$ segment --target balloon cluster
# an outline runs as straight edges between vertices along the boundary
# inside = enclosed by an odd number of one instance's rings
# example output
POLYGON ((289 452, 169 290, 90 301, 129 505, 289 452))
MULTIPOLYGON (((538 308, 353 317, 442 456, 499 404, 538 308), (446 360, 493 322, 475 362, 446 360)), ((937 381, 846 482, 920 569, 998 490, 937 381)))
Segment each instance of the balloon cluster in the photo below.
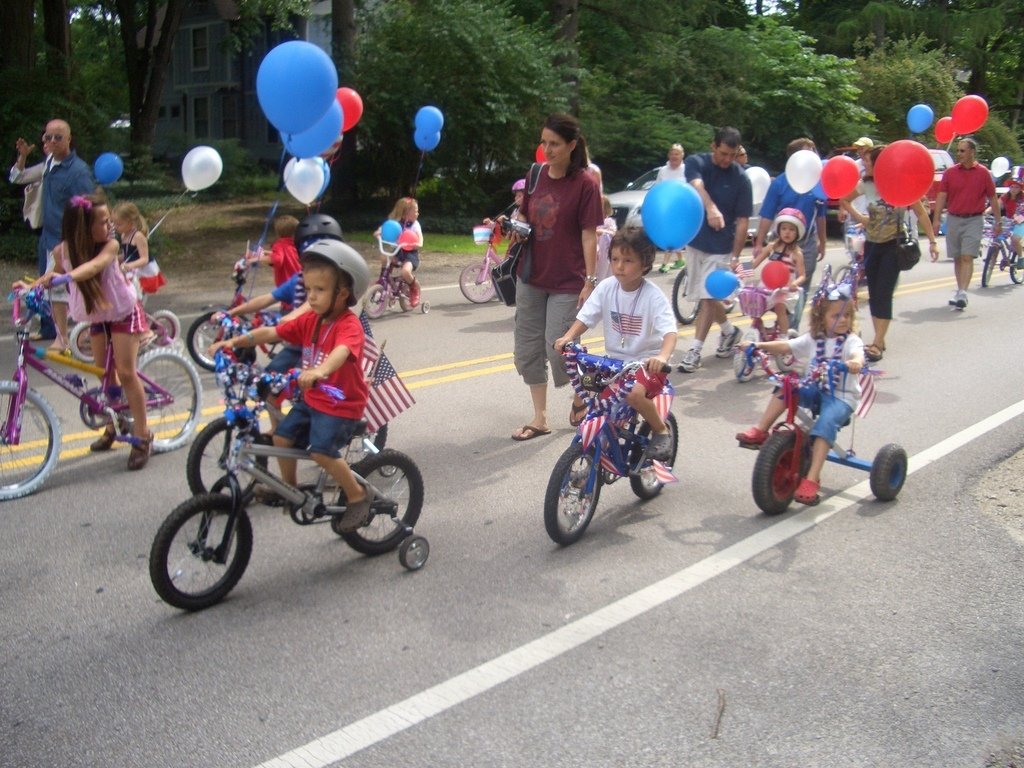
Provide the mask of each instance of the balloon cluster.
POLYGON ((285 187, 294 198, 305 205, 309 205, 319 198, 327 189, 330 179, 330 170, 326 161, 320 156, 308 158, 291 158, 286 165, 283 175, 285 187))
MULTIPOLYGON (((988 104, 983 97, 976 95, 968 95, 959 99, 954 105, 950 115, 941 118, 935 122, 934 133, 937 143, 948 144, 958 135, 963 136, 973 133, 982 127, 987 120, 989 112, 988 104)), ((914 131, 914 127, 910 125, 910 115, 908 111, 908 126, 914 131)), ((910 111, 917 109, 927 105, 915 105, 910 111)), ((924 128, 920 132, 928 128, 924 124, 924 128)), ((928 109, 929 115, 932 110, 928 109)))
POLYGON ((437 147, 441 138, 441 132, 444 122, 444 117, 440 109, 434 106, 427 105, 420 108, 415 116, 414 127, 414 142, 417 148, 424 152, 429 152, 437 147))
POLYGON ((336 98, 338 86, 336 69, 329 56, 314 44, 299 39, 280 44, 269 51, 259 66, 256 81, 257 99, 268 121, 281 133, 286 145, 297 144, 301 150, 315 143, 312 134, 331 134, 329 138, 313 155, 327 148, 339 133, 342 125, 341 107, 336 98), (327 131, 326 127, 334 128, 333 132, 327 131))

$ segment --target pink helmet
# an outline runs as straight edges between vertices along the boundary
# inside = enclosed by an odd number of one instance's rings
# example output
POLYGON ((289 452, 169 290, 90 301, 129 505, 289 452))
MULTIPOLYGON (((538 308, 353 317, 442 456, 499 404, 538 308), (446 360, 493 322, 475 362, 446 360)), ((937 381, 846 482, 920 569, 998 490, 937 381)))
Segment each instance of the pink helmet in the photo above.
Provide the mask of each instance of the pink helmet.
POLYGON ((780 210, 773 221, 772 228, 777 237, 779 233, 779 225, 782 223, 789 223, 795 226, 797 230, 797 240, 802 240, 806 232, 806 219, 803 213, 798 209, 789 207, 780 210))
POLYGON ((526 178, 521 178, 513 183, 512 188, 513 193, 520 191, 524 191, 526 188, 526 178))

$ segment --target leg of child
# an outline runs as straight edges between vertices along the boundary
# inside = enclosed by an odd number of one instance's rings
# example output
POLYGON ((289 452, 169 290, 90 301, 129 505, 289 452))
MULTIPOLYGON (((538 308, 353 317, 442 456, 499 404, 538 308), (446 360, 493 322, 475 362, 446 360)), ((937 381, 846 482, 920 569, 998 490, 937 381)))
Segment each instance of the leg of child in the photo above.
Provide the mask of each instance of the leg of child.
POLYGON ((634 408, 651 427, 652 434, 664 434, 668 432, 668 427, 658 413, 653 400, 647 397, 646 387, 638 382, 634 386, 626 399, 627 404, 634 408))
POLYGON ((410 261, 404 261, 401 267, 402 278, 404 282, 411 286, 415 281, 412 264, 410 261))
MULTIPOLYGON (((286 483, 293 486, 297 486, 297 461, 291 458, 279 457, 277 459, 282 480, 286 483)), ((275 447, 286 448, 294 447, 295 443, 295 439, 288 437, 284 437, 274 434, 272 439, 275 447)))
POLYGON ((807 474, 806 479, 817 485, 820 485, 821 473, 829 451, 831 447, 830 443, 824 439, 819 437, 812 438, 811 457, 807 474))
POLYGON ((372 500, 365 486, 360 484, 344 459, 336 458, 321 453, 311 453, 312 457, 323 469, 327 471, 345 493, 346 503, 346 510, 339 523, 339 530, 347 532, 354 531, 368 523, 370 519, 370 505, 372 500))
POLYGON ((57 335, 50 348, 56 351, 62 351, 68 348, 69 343, 68 326, 68 303, 61 301, 51 301, 51 307, 57 335))
POLYGON ((146 396, 141 380, 137 374, 136 364, 139 346, 139 334, 113 333, 111 337, 115 369, 134 421, 133 432, 135 437, 145 439, 149 437, 146 408, 146 396))
POLYGON ((758 424, 736 435, 736 439, 740 442, 741 447, 760 446, 767 439, 768 431, 786 409, 784 400, 774 392, 758 424))
POLYGON ((780 338, 786 338, 789 328, 789 318, 787 308, 785 302, 780 302, 774 305, 773 310, 776 315, 776 326, 780 338))
POLYGON ((811 460, 806 479, 816 484, 820 484, 821 471, 829 451, 837 437, 839 429, 849 421, 853 411, 850 405, 828 394, 822 394, 819 415, 810 431, 809 435, 812 440, 811 460))

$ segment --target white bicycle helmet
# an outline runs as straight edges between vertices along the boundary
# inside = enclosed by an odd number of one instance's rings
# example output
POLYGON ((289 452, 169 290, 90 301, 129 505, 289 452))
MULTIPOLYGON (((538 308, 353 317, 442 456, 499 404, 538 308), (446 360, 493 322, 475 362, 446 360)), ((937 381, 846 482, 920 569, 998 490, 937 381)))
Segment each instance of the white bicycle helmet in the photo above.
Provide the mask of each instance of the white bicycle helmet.
POLYGON ((348 306, 353 306, 360 300, 370 284, 370 273, 365 259, 351 247, 346 244, 336 240, 321 239, 314 242, 307 246, 299 258, 303 264, 310 260, 328 263, 347 274, 352 282, 352 290, 348 300, 348 306))
POLYGON ((780 210, 773 221, 772 225, 772 229, 777 237, 779 234, 779 225, 782 223, 789 223, 795 226, 797 230, 797 241, 803 240, 807 226, 804 214, 798 209, 789 207, 780 210))

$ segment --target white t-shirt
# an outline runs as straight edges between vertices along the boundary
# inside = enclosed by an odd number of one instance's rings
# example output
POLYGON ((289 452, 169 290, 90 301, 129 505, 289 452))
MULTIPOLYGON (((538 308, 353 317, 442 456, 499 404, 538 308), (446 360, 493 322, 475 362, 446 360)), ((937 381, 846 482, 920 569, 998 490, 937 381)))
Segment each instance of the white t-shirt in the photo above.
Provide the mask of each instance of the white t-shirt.
POLYGON ((663 292, 653 283, 645 279, 637 291, 624 292, 615 277, 609 277, 598 284, 577 315, 577 319, 592 328, 601 320, 605 338, 606 354, 613 358, 628 361, 644 360, 660 353, 665 334, 678 331, 669 301, 663 292))
POLYGON ((673 169, 668 162, 659 169, 656 180, 660 181, 668 179, 677 179, 685 181, 685 164, 681 162, 678 168, 673 169))
MULTIPOLYGON (((790 348, 804 374, 812 364, 816 364, 817 340, 807 332, 789 342, 790 348)), ((848 374, 839 378, 833 393, 837 398, 849 404, 852 409, 856 410, 861 394, 859 375, 848 374)), ((854 333, 847 335, 838 359, 845 362, 858 355, 862 355, 864 347, 862 339, 854 333)), ((825 359, 833 359, 837 350, 838 337, 824 339, 824 351, 825 359)))

